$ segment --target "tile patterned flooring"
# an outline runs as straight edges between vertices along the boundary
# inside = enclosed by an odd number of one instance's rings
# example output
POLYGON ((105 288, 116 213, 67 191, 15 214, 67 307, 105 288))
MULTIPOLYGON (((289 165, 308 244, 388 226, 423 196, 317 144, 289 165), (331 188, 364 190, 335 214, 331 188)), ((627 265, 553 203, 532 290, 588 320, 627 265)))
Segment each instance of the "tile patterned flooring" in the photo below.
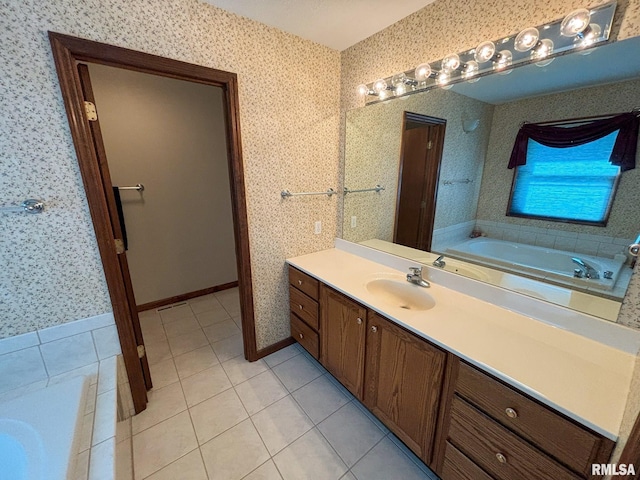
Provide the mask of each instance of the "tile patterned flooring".
POLYGON ((267 480, 339 480, 438 479, 403 444, 380 423, 314 359, 296 344, 253 363, 244 360, 240 324, 240 312, 237 288, 190 300, 160 311, 151 310, 140 314, 154 386, 149 393, 149 403, 146 410, 132 419, 135 479, 164 480, 262 479, 267 480))

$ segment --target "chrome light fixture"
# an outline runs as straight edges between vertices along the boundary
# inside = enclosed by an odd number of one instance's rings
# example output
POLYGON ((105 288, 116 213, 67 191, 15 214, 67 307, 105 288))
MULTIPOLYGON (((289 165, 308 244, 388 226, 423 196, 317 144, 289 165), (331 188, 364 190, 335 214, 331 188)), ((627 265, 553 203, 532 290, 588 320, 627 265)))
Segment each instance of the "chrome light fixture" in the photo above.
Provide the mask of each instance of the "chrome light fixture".
POLYGON ((538 66, 545 66, 552 62, 556 56, 573 51, 578 51, 585 54, 589 53, 589 49, 601 43, 608 41, 616 7, 616 0, 590 9, 583 8, 573 11, 563 18, 541 26, 525 28, 513 37, 507 37, 492 41, 487 40, 480 43, 475 48, 464 52, 448 54, 439 61, 422 63, 413 69, 398 73, 389 77, 379 79, 369 84, 362 84, 357 87, 358 94, 365 99, 365 103, 373 103, 393 97, 398 97, 421 91, 437 88, 450 88, 457 83, 478 81, 482 76, 493 73, 508 74, 517 66, 533 63, 538 66))

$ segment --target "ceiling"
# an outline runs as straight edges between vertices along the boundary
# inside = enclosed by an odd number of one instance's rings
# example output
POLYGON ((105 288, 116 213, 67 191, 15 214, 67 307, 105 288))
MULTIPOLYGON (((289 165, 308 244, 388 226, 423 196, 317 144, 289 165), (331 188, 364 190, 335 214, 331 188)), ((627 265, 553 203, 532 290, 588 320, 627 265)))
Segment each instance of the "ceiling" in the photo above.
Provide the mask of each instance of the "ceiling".
POLYGON ((433 0, 360 0, 202 0, 220 8, 274 27, 309 40, 322 44, 336 50, 341 51, 378 32, 433 2, 433 0))

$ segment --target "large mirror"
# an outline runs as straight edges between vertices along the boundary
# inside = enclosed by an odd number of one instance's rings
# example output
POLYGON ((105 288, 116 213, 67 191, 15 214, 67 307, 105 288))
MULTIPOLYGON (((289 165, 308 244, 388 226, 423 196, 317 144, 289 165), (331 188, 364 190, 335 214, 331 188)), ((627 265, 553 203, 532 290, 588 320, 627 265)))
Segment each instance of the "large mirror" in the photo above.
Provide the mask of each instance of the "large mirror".
POLYGON ((529 65, 512 70, 508 75, 495 74, 445 89, 435 89, 364 106, 347 112, 344 185, 348 190, 366 190, 344 195, 342 238, 431 265, 442 255, 437 267, 615 321, 632 272, 632 259, 625 252, 640 231, 640 167, 621 173, 606 226, 599 226, 506 216, 514 174, 507 166, 517 133, 523 122, 533 123, 582 118, 632 111, 640 106, 640 37, 591 49, 588 55, 576 53, 559 57, 546 66, 529 65), (587 274, 579 261, 595 269, 599 278, 587 274), (551 264, 538 264, 540 259, 554 259, 551 264), (385 190, 368 190, 381 185, 385 190))

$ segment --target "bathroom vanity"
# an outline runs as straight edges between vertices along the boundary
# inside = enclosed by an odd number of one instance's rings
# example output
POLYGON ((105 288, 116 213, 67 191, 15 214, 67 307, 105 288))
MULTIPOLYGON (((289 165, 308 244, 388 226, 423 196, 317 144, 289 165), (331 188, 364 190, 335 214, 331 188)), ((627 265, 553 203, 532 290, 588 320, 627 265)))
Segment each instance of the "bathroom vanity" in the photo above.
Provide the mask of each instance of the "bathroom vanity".
POLYGON ((567 330, 566 324, 579 314, 509 293, 515 308, 504 308, 456 290, 455 285, 460 282, 463 291, 476 288, 500 300, 495 303, 509 302, 500 290, 453 274, 424 269, 432 287, 424 288, 406 283, 409 261, 356 246, 357 255, 337 248, 289 259, 291 335, 418 456, 443 479, 568 479, 591 478, 591 463, 607 463, 617 439, 638 345, 638 337, 622 327, 607 324, 609 345, 591 339, 600 324, 584 327, 591 332, 577 334, 567 330), (537 315, 564 317, 565 325, 553 325, 516 311, 525 308, 537 315))

